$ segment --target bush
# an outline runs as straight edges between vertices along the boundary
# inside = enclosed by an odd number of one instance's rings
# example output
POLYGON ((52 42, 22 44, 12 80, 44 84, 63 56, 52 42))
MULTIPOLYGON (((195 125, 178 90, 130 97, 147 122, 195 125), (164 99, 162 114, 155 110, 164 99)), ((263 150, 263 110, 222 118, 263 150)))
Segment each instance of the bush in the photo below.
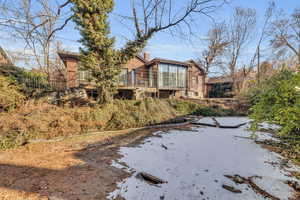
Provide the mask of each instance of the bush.
POLYGON ((293 134, 299 134, 300 130, 300 93, 297 89, 300 84, 300 74, 291 72, 287 70, 282 70, 282 71, 269 79, 263 83, 259 89, 255 92, 256 96, 252 94, 252 101, 255 105, 250 109, 251 113, 250 117, 254 119, 254 128, 256 128, 258 123, 266 122, 279 125, 282 127, 280 131, 280 135, 293 134))
POLYGON ((1 76, 0 77, 0 112, 3 111, 8 111, 19 107, 23 104, 25 99, 24 95, 20 92, 20 87, 17 86, 14 81, 8 78, 1 76))
POLYGON ((234 116, 239 115, 232 110, 226 109, 225 109, 218 106, 205 106, 195 103, 189 101, 177 100, 169 100, 170 104, 175 108, 177 112, 179 112, 183 114, 187 114, 188 113, 193 115, 204 116, 234 116))

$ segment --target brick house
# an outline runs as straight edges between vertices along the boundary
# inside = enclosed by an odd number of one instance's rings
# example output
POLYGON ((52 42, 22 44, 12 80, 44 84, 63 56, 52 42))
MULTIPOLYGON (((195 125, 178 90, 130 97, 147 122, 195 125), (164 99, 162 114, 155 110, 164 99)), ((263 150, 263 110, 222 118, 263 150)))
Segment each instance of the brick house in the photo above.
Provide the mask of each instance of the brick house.
MULTIPOLYGON (((205 89, 205 74, 203 69, 193 61, 182 62, 157 58, 151 60, 149 54, 146 53, 142 56, 137 56, 124 65, 123 64, 119 79, 118 96, 122 98, 135 99, 147 96, 165 98, 180 97, 203 98, 205 89)), ((79 54, 68 52, 58 52, 59 55, 65 66, 66 88, 72 88, 81 87, 85 88, 89 96, 95 96, 95 87, 89 80, 90 73, 88 71, 80 69, 79 62, 79 54)))

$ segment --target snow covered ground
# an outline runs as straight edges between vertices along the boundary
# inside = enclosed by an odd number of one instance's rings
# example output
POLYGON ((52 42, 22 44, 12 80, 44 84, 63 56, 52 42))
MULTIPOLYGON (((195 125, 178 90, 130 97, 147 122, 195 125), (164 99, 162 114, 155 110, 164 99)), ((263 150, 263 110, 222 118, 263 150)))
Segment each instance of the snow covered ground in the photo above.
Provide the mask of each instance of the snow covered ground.
MULTIPOLYGON (((262 148, 249 138, 252 132, 246 130, 247 125, 237 129, 223 129, 211 127, 201 127, 194 129, 198 131, 190 131, 172 130, 168 132, 156 132, 161 137, 150 137, 136 147, 124 147, 120 148, 119 153, 124 157, 113 162, 113 166, 120 168, 125 168, 121 163, 125 163, 130 168, 124 169, 133 172, 132 176, 118 183, 118 189, 109 195, 109 199, 115 199, 118 195, 128 200, 153 200, 157 199, 176 200, 200 200, 204 199, 215 200, 260 200, 265 199, 262 195, 257 193, 248 184, 237 184, 223 175, 239 175, 243 177, 248 177, 257 176, 262 177, 252 179, 258 186, 270 194, 282 200, 288 200, 294 193, 293 189, 284 183, 285 180, 295 180, 288 176, 288 168, 283 168, 279 165, 274 165, 274 163, 280 163, 282 157, 275 153, 262 148), (136 177, 139 172, 146 172, 169 182, 167 184, 152 185, 136 177), (231 186, 242 191, 242 193, 234 193, 223 188, 223 185, 231 186)), ((248 118, 240 118, 232 117, 230 118, 216 118, 221 124, 232 125, 247 122, 248 118)), ((210 118, 205 118, 201 121, 212 122, 210 118)), ((292 166, 292 170, 299 169, 295 166, 292 166)))

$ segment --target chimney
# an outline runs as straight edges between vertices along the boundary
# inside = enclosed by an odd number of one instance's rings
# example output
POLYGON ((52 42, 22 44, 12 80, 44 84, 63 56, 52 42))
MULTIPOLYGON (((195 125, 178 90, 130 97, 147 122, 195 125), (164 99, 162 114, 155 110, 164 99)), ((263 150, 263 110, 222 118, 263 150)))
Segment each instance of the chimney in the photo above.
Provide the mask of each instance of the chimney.
POLYGON ((146 52, 144 52, 143 56, 144 54, 144 59, 147 61, 151 60, 150 59, 150 54, 146 52))

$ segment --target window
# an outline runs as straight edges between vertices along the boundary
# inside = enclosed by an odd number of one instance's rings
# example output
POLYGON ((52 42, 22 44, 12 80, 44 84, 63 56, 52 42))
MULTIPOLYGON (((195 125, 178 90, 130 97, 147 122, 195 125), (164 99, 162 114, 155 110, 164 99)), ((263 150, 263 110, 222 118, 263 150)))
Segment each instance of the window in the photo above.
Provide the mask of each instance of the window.
POLYGON ((177 66, 169 66, 169 80, 170 86, 176 87, 177 85, 177 79, 178 81, 177 72, 177 66))
POLYGON ((87 70, 80 70, 78 73, 79 77, 79 81, 82 82, 89 82, 91 78, 91 72, 87 70))
POLYGON ((165 64, 160 64, 159 67, 159 86, 166 87, 170 86, 169 85, 169 66, 165 64))
POLYGON ((119 75, 119 85, 122 86, 127 86, 128 84, 128 69, 122 69, 120 74, 119 75))
POLYGON ((181 88, 187 87, 186 86, 187 72, 186 68, 183 67, 179 67, 178 70, 178 75, 177 73, 178 77, 177 86, 181 88))
POLYGON ((154 87, 154 80, 153 73, 153 69, 154 68, 150 67, 149 72, 149 85, 150 87, 154 87))
POLYGON ((159 87, 176 88, 185 88, 186 86, 187 71, 186 67, 180 66, 181 65, 163 64, 159 64, 159 87))

